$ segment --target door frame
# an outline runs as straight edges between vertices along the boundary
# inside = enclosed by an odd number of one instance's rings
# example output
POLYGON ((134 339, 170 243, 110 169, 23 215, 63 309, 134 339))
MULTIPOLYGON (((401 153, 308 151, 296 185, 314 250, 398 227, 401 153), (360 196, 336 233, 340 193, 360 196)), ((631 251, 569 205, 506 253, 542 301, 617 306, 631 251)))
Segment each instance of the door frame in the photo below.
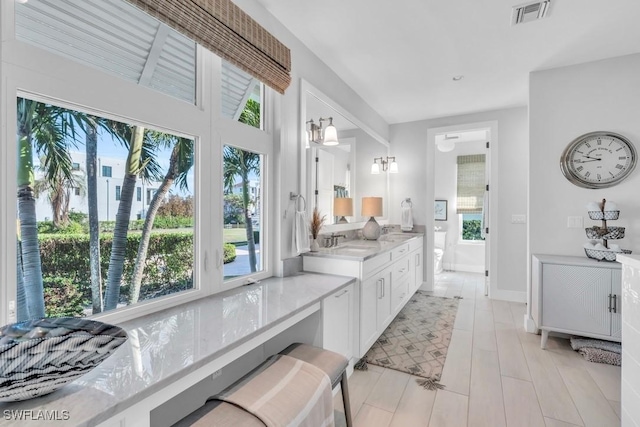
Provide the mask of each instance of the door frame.
MULTIPOLYGON (((427 207, 435 198, 435 175, 436 135, 442 134, 483 130, 487 131, 487 141, 491 143, 486 151, 486 159, 487 181, 490 185, 489 200, 489 213, 488 224, 484 224, 491 229, 485 241, 485 270, 489 270, 489 275, 485 282, 485 294, 492 298, 500 298, 497 285, 498 281, 497 254, 498 216, 498 167, 497 156, 492 162, 492 153, 497 153, 498 139, 498 121, 487 121, 481 122, 465 123, 443 127, 431 128, 427 130, 427 148, 426 152, 427 178, 426 193, 427 207)), ((426 235, 425 250, 427 254, 425 258, 427 285, 430 291, 434 289, 434 268, 433 264, 434 240, 434 213, 432 208, 426 208, 426 235)))

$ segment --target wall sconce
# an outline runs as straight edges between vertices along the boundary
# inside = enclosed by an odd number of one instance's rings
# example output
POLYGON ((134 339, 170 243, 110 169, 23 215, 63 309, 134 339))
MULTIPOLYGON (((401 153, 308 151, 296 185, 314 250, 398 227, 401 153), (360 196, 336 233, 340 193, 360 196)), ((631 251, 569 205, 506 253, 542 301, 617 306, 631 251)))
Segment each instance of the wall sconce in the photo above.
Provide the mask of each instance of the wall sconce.
POLYGON ((371 168, 371 174, 380 174, 380 165, 382 165, 382 171, 387 171, 387 169, 389 173, 398 173, 398 166, 395 157, 386 157, 386 159, 382 157, 374 158, 374 162, 371 168), (376 163, 380 160, 380 164, 376 163))
POLYGON ((339 144, 336 127, 332 123, 332 117, 327 118, 319 118, 319 124, 316 124, 312 119, 306 122, 309 126, 309 130, 307 132, 309 141, 319 144, 322 144, 328 146, 334 146, 339 144), (322 125, 322 121, 329 121, 329 125, 323 130, 322 125))

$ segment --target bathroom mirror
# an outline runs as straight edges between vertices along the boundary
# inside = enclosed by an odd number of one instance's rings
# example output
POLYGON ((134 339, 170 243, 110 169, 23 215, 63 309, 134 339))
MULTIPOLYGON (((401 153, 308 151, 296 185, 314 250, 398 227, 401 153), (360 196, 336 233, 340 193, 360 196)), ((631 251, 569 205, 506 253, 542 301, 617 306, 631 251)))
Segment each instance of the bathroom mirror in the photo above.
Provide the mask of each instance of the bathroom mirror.
MULTIPOLYGON (((369 196, 383 197, 383 216, 375 218, 381 222, 388 218, 388 172, 382 172, 377 175, 371 174, 371 166, 375 157, 385 157, 389 155, 389 143, 381 137, 370 131, 356 118, 303 79, 302 83, 301 100, 303 133, 302 137, 304 174, 306 183, 305 190, 309 215, 316 205, 322 214, 327 216, 323 232, 330 232, 361 228, 368 219, 361 216, 361 198, 369 196), (337 131, 339 145, 329 146, 309 140, 310 120, 316 125, 320 125, 319 118, 330 118, 337 131), (337 223, 339 217, 334 210, 334 201, 335 197, 348 197, 353 199, 353 215, 345 217, 348 223, 337 223)), ((329 125, 329 121, 322 121, 323 131, 329 125)))

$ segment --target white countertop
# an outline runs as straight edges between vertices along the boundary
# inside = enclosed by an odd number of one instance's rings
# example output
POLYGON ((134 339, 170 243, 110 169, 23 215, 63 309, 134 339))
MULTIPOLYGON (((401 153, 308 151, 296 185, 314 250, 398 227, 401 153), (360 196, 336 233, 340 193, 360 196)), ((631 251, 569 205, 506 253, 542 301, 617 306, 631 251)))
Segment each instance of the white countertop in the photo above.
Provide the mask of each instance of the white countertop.
POLYGON ((621 264, 630 266, 637 269, 640 269, 640 255, 630 255, 626 254, 628 255, 617 255, 615 260, 621 264))
POLYGON ((353 278, 304 272, 295 276, 267 279, 258 284, 241 287, 120 324, 128 333, 129 339, 98 367, 52 394, 22 402, 0 403, 0 426, 42 426, 52 424, 59 425, 90 426, 100 423, 130 407, 175 381, 209 363, 224 354, 319 302, 325 297, 353 282, 353 278), (27 410, 37 415, 38 411, 57 412, 61 418, 67 410, 68 421, 49 422, 40 420, 26 421, 7 420, 7 411, 27 410))
POLYGON ((342 242, 336 247, 328 248, 321 248, 316 252, 308 252, 301 254, 304 256, 342 259, 359 261, 363 261, 382 253, 387 252, 410 241, 425 236, 421 233, 392 233, 383 235, 377 240, 350 240, 342 242))

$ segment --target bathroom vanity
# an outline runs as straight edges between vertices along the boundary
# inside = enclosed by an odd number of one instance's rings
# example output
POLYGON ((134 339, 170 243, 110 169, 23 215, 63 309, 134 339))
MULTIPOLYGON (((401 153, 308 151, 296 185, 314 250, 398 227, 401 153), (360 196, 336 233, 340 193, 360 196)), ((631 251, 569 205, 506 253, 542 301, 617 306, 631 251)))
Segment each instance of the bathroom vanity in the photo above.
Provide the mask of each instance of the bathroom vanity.
POLYGON ((352 305, 353 317, 353 334, 352 345, 353 363, 365 355, 369 349, 421 285, 423 281, 423 235, 416 233, 393 233, 384 235, 377 241, 358 240, 345 242, 334 248, 323 248, 316 252, 303 254, 303 270, 311 272, 337 274, 356 278, 352 305))

